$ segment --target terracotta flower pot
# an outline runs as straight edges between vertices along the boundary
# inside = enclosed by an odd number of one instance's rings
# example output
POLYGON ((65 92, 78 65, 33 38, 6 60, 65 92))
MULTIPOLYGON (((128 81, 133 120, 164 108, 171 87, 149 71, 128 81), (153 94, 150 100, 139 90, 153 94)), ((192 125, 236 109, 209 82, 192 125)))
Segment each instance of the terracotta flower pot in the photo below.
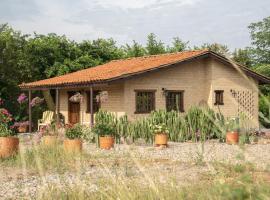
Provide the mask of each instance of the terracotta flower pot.
POLYGON ((100 136, 99 139, 100 148, 103 149, 110 149, 114 147, 114 137, 112 136, 100 136))
POLYGON ((229 144, 238 144, 239 140, 239 133, 236 131, 230 131, 232 132, 227 132, 226 135, 226 143, 229 144))
POLYGON ((22 125, 24 126, 19 126, 18 128, 18 132, 21 133, 26 133, 28 128, 28 126, 26 125, 22 125))
POLYGON ((167 146, 168 138, 167 134, 161 133, 157 133, 159 134, 155 134, 155 145, 158 146, 164 145, 167 146))
POLYGON ((19 148, 19 138, 15 137, 0 137, 0 158, 6 158, 11 156, 17 153, 19 148))
POLYGON ((43 136, 43 144, 47 146, 51 146, 56 145, 57 141, 57 136, 43 136))
POLYGON ((82 150, 82 141, 79 139, 65 139, 64 142, 64 148, 66 151, 73 152, 81 152, 82 150))

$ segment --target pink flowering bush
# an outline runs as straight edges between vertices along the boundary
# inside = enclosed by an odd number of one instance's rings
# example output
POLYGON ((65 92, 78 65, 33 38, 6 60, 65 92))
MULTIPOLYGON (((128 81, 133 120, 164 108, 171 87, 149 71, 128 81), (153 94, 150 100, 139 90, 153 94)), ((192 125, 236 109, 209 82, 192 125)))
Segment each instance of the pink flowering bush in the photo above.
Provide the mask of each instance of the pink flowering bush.
MULTIPOLYGON (((19 104, 19 109, 17 112, 15 118, 14 116, 15 122, 13 126, 11 127, 16 130, 17 129, 20 127, 30 126, 29 125, 28 117, 28 113, 27 111, 29 99, 27 97, 23 92, 17 99, 17 101, 19 104)), ((36 108, 32 110, 32 116, 36 114, 35 113, 39 111, 40 109, 38 105, 42 104, 44 101, 45 100, 39 97, 34 97, 30 102, 31 107, 35 107, 36 108)))
MULTIPOLYGON (((13 120, 12 116, 7 109, 4 108, 0 108, 0 137, 7 137, 13 135, 15 135, 14 130, 13 132, 10 128, 10 124, 13 120)), ((2 102, 3 102, 2 98, 1 101, 2 102)))
POLYGON ((8 124, 9 123, 13 120, 12 116, 7 109, 3 108, 0 108, 0 123, 8 124))
POLYGON ((13 129, 23 126, 29 126, 29 121, 23 121, 21 122, 16 122, 10 127, 13 129))
POLYGON ((26 112, 28 99, 26 95, 24 94, 26 93, 21 93, 17 99, 17 101, 19 104, 19 108, 15 116, 14 117, 14 118, 16 122, 25 121, 27 120, 26 112))
POLYGON ((25 93, 21 93, 17 100, 19 104, 22 104, 27 102, 28 100, 27 95, 26 97, 25 93))
POLYGON ((33 108, 34 107, 43 103, 44 101, 45 100, 39 97, 34 97, 36 98, 33 98, 30 104, 33 108))

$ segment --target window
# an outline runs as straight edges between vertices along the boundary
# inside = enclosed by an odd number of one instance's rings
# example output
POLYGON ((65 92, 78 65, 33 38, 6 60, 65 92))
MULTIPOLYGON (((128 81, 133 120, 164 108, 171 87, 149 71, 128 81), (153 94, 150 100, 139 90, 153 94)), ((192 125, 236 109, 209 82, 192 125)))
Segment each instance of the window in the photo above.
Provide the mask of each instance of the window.
POLYGON ((135 113, 149 113, 154 110, 155 110, 155 91, 138 91, 140 90, 134 92, 136 92, 136 109, 135 113))
POLYGON ((215 90, 215 104, 213 105, 224 105, 223 99, 223 95, 224 91, 222 90, 215 90))
MULTIPOLYGON (((95 90, 94 92, 93 90, 93 109, 94 113, 98 112, 100 107, 100 102, 97 101, 97 98, 96 98, 100 91, 95 90)), ((89 113, 90 113, 90 91, 85 92, 87 93, 87 108, 86 112, 89 113)))
POLYGON ((166 91, 166 110, 169 111, 176 110, 174 111, 184 112, 184 91, 166 91))

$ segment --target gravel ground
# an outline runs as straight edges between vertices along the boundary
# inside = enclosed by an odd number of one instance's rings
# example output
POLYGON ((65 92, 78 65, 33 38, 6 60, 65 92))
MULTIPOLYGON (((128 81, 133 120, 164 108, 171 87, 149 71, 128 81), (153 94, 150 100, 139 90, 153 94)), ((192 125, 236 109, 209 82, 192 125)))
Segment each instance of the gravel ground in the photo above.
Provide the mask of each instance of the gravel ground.
POLYGON ((100 163, 92 164, 85 168, 75 171, 69 171, 62 174, 53 174, 47 173, 42 175, 30 172, 26 170, 8 168, 0 169, 0 199, 23 199, 36 198, 39 192, 49 185, 57 185, 63 187, 67 185, 71 186, 79 184, 93 191, 98 189, 97 183, 100 179, 105 178, 113 180, 120 177, 127 181, 138 181, 142 184, 148 184, 154 179, 165 183, 172 178, 176 179, 178 183, 185 185, 197 181, 206 173, 215 173, 214 169, 208 164, 216 161, 234 164, 241 162, 248 162, 252 163, 259 168, 269 168, 270 164, 270 144, 266 144, 246 145, 241 147, 237 145, 229 145, 210 140, 203 145, 199 143, 169 143, 169 148, 157 148, 147 145, 142 145, 138 146, 132 145, 116 145, 113 150, 98 150, 94 144, 89 145, 85 144, 84 149, 87 153, 101 158, 100 163), (107 165, 108 161, 113 164, 107 165), (199 163, 207 163, 202 165, 199 163))

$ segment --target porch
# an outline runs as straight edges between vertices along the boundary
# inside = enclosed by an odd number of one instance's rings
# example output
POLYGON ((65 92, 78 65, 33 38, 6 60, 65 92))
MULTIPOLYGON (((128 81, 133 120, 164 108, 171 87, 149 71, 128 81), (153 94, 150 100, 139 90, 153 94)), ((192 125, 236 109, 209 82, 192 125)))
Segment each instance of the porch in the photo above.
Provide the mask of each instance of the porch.
MULTIPOLYGON (((101 84, 77 85, 79 86, 74 85, 70 86, 53 88, 49 87, 29 89, 25 89, 28 93, 29 102, 31 102, 33 94, 33 91, 40 91, 45 90, 49 91, 54 90, 55 95, 53 99, 55 104, 54 115, 54 119, 58 125, 59 123, 70 124, 78 124, 87 125, 91 127, 94 125, 95 114, 99 109, 107 110, 113 113, 118 117, 125 115, 124 108, 124 94, 123 96, 124 88, 124 84, 120 82, 121 83, 101 84), (70 100, 72 96, 77 94, 81 95, 81 100, 76 102, 70 100)), ((32 133, 33 129, 32 111, 32 107, 30 103, 29 103, 28 108, 29 112, 29 132, 32 133)))

